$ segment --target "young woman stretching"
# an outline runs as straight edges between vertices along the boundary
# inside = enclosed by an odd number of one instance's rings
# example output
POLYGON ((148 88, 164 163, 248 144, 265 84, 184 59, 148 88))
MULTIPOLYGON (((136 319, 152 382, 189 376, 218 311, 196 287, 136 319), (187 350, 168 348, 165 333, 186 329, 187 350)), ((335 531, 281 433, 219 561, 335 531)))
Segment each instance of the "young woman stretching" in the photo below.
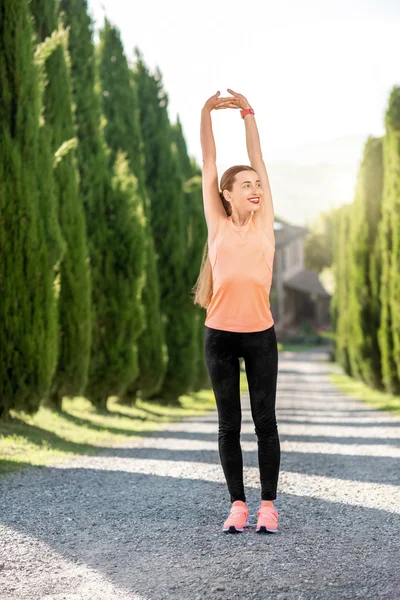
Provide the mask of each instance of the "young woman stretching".
POLYGON ((219 97, 220 91, 207 100, 201 112, 201 141, 203 157, 202 180, 204 208, 208 232, 200 273, 194 289, 195 293, 194 302, 206 308, 204 347, 205 360, 215 396, 218 413, 218 442, 219 454, 231 501, 230 513, 223 526, 223 532, 240 533, 249 523, 243 480, 243 464, 240 436, 241 431, 240 372, 239 357, 244 359, 249 389, 251 411, 258 443, 258 458, 261 486, 261 502, 257 512, 257 532, 278 532, 278 514, 273 502, 276 498, 280 459, 280 447, 275 410, 278 359, 277 342, 269 299, 275 248, 273 203, 266 169, 261 152, 260 142, 253 109, 243 95, 228 89, 232 97, 219 97), (251 165, 236 165, 225 171, 221 179, 219 192, 216 164, 216 151, 212 128, 211 111, 227 108, 239 109, 245 125, 247 150, 251 165))

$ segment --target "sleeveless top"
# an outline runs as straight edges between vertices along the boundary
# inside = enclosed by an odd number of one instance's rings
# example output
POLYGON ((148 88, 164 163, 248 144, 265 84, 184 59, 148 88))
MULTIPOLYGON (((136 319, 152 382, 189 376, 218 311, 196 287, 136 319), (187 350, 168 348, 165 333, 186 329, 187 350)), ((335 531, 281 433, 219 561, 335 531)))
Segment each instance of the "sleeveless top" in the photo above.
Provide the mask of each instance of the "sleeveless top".
POLYGON ((270 307, 269 297, 272 281, 272 275, 275 250, 275 240, 273 227, 268 231, 252 215, 245 226, 234 225, 230 216, 222 219, 218 230, 213 240, 208 242, 209 259, 212 267, 213 293, 211 301, 207 309, 205 325, 211 328, 235 332, 251 332, 262 331, 271 327, 274 323, 270 307))

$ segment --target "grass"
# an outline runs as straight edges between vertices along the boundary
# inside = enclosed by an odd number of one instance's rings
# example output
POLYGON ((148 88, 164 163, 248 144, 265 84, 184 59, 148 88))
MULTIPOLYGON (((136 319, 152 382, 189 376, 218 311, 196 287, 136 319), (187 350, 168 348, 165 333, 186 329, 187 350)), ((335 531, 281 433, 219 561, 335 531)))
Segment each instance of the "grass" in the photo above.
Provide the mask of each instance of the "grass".
MULTIPOLYGON (((278 350, 281 351, 290 351, 297 352, 315 350, 316 347, 320 348, 324 347, 323 345, 317 346, 314 342, 313 344, 287 343, 278 343, 278 350)), ((326 345, 325 347, 326 347, 328 349, 326 345)))
POLYGON ((400 397, 370 388, 364 383, 349 376, 344 374, 330 373, 330 379, 334 385, 346 394, 357 399, 362 400, 373 407, 382 410, 391 412, 395 416, 400 417, 400 397))
POLYGON ((102 447, 126 441, 130 438, 162 428, 165 423, 182 420, 182 418, 204 414, 215 408, 215 398, 212 390, 202 390, 191 395, 180 396, 181 407, 172 407, 138 399, 136 406, 130 407, 119 404, 116 398, 110 398, 108 402, 109 414, 99 413, 88 400, 82 397, 72 399, 63 398, 63 412, 55 412, 42 405, 35 415, 28 416, 24 413, 11 410, 9 421, 0 421, 0 474, 20 470, 29 465, 44 466, 60 460, 83 454, 97 454, 102 447))
MULTIPOLYGON (((28 466, 45 466, 73 456, 95 454, 104 447, 120 442, 126 442, 130 438, 163 428, 165 423, 182 420, 182 418, 204 414, 216 408, 213 389, 205 390, 189 395, 180 396, 180 407, 173 407, 139 399, 133 408, 118 403, 117 398, 110 398, 108 403, 109 413, 105 414, 97 411, 87 399, 79 397, 73 399, 63 398, 63 412, 55 412, 43 405, 35 415, 30 416, 21 412, 10 411, 11 418, 4 422, 0 421, 0 474, 20 470, 28 466)), ((358 399, 364 400, 372 406, 381 410, 390 411, 400 417, 400 398, 369 388, 363 383, 341 374, 330 374, 331 382, 345 393, 358 399)), ((296 344, 280 344, 279 351, 301 351, 316 347, 296 344)), ((240 392, 248 392, 248 386, 245 370, 240 371, 240 392)))
MULTIPOLYGON (((41 406, 36 414, 28 415, 11 409, 9 421, 0 421, 0 474, 20 470, 30 466, 45 466, 68 458, 85 454, 96 454, 105 446, 111 446, 118 442, 126 442, 130 438, 160 429, 165 423, 182 420, 181 418, 204 414, 215 407, 215 399, 212 389, 205 389, 191 395, 180 396, 180 407, 166 406, 152 401, 138 400, 135 406, 131 407, 119 404, 117 397, 110 397, 108 403, 109 413, 105 414, 98 411, 85 397, 63 398, 63 412, 53 411, 45 405, 41 406)), ((240 371, 240 392, 248 392, 248 385, 245 371, 240 371)), ((306 347, 294 345, 286 346, 279 349, 305 349, 306 347)))
MULTIPOLYGON (((138 399, 134 408, 119 404, 116 397, 111 397, 108 402, 109 413, 105 414, 98 411, 85 397, 63 398, 63 412, 56 412, 43 405, 36 414, 31 415, 11 410, 9 421, 0 421, 0 474, 21 470, 28 466, 45 466, 74 456, 96 454, 105 446, 111 446, 118 442, 125 442, 134 437, 162 428, 165 423, 182 420, 182 418, 204 414, 216 408, 215 399, 212 389, 205 389, 193 394, 180 396, 181 407, 173 407, 138 399)), ((240 371, 240 392, 249 390, 245 371, 240 371)))

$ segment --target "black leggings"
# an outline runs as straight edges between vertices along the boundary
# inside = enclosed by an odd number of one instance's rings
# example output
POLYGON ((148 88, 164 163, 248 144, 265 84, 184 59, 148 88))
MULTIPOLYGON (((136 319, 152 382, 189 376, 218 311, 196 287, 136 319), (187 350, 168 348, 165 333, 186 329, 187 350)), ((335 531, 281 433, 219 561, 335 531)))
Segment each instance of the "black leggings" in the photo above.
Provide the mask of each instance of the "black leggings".
POLYGON ((251 410, 257 438, 262 500, 276 500, 280 460, 280 444, 275 412, 278 359, 277 343, 274 325, 268 329, 257 332, 233 332, 205 327, 204 348, 205 360, 216 400, 219 421, 218 438, 219 455, 232 502, 236 500, 246 501, 243 480, 243 462, 240 438, 242 415, 240 397, 240 371, 239 358, 244 358, 250 398, 251 410))

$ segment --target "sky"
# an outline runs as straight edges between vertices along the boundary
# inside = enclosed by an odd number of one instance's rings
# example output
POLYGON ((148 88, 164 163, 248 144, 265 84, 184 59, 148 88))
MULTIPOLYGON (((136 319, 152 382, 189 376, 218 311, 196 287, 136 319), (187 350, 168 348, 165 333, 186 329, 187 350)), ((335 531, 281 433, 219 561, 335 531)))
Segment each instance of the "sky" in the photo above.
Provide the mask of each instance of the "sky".
MULTIPOLYGON (((219 89, 222 96, 228 96, 227 87, 243 94, 254 109, 265 162, 301 161, 305 146, 348 136, 383 135, 385 112, 392 87, 400 84, 400 2, 396 0, 273 0, 255 0, 248 2, 233 0, 203 0, 197 3, 184 0, 149 0, 142 2, 127 0, 89 0, 89 9, 97 28, 103 25, 104 14, 120 31, 128 59, 134 59, 133 48, 138 45, 150 70, 158 66, 162 74, 164 86, 169 98, 169 115, 172 123, 179 114, 189 153, 201 164, 202 157, 200 141, 200 111, 206 100, 219 89)), ((248 163, 245 140, 244 122, 236 109, 213 111, 212 118, 217 150, 218 171, 240 162, 248 163)))

